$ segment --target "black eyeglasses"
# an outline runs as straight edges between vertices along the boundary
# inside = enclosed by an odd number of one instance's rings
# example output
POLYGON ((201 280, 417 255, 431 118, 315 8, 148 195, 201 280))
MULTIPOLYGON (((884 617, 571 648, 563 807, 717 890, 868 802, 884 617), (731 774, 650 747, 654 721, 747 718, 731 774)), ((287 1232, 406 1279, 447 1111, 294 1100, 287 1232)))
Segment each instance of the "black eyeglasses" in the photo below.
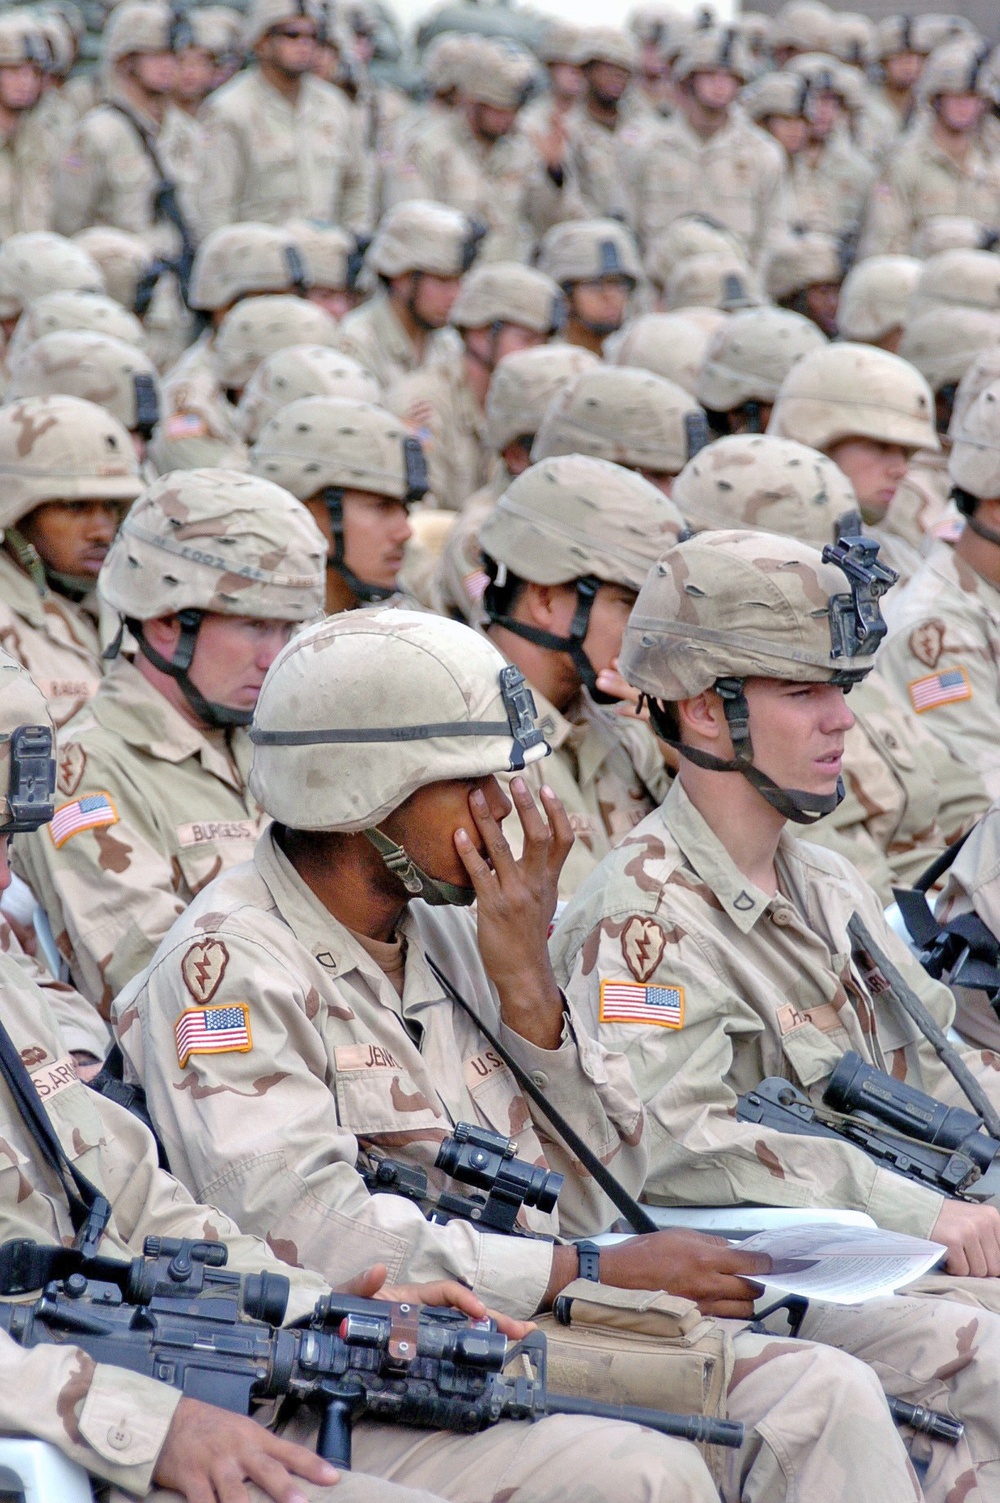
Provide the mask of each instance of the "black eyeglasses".
POLYGON ((270 35, 280 38, 292 40, 306 39, 314 41, 318 38, 315 28, 304 29, 285 26, 272 28, 270 35))

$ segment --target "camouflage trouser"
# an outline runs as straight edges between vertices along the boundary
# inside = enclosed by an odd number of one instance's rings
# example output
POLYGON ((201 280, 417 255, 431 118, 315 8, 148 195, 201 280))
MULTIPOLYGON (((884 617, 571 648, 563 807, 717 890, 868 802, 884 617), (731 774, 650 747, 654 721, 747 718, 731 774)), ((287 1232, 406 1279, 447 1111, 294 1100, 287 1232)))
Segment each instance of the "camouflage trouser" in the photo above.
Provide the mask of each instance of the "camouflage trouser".
POLYGON ((935 1503, 991 1503, 1000 1498, 1000 1411, 996 1399, 1000 1359, 1000 1318, 989 1311, 1000 1310, 1000 1281, 935 1278, 913 1287, 920 1292, 848 1308, 818 1304, 810 1307, 801 1327, 802 1336, 849 1352, 872 1368, 887 1394, 946 1412, 965 1423, 965 1437, 956 1447, 914 1436, 910 1453, 929 1464, 923 1483, 925 1497, 935 1503))

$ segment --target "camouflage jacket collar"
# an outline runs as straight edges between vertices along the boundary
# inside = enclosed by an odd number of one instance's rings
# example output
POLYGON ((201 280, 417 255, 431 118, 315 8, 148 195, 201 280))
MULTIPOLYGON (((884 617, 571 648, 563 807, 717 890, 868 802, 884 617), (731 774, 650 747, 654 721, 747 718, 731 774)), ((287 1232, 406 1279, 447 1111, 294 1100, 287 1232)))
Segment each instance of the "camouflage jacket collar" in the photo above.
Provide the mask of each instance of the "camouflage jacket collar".
POLYGON ((88 657, 96 648, 96 635, 93 625, 80 606, 51 591, 44 596, 40 595, 33 581, 17 564, 5 549, 0 548, 0 598, 7 607, 33 628, 50 637, 58 637, 61 647, 75 642, 88 657), (62 617, 62 628, 53 632, 54 617, 62 617))
POLYGON ((957 556, 952 545, 937 541, 927 555, 927 567, 952 588, 960 591, 966 595, 975 595, 985 609, 995 621, 1000 621, 1000 590, 976 572, 962 559, 957 556))

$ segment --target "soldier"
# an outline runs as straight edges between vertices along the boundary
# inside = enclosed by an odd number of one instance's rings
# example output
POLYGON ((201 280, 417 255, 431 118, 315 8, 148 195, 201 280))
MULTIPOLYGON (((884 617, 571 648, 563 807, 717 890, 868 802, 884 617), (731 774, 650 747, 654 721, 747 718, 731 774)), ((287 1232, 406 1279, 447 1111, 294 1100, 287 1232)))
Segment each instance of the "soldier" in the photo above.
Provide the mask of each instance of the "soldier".
POLYGON ((674 477, 710 438, 704 412, 689 394, 671 381, 646 371, 627 367, 598 365, 584 371, 556 395, 542 421, 530 452, 534 463, 558 455, 590 455, 635 471, 669 497, 674 477))
POLYGON ((632 190, 634 198, 631 220, 644 251, 675 216, 696 211, 712 215, 738 236, 745 253, 755 263, 759 262, 769 240, 788 228, 789 212, 787 172, 781 147, 733 106, 741 85, 749 78, 752 66, 743 41, 730 29, 696 31, 676 61, 673 74, 678 87, 678 111, 649 142, 636 169, 632 190))
MULTIPOLYGON (((679 537, 683 525, 679 511, 655 487, 601 458, 580 455, 540 459, 509 486, 481 526, 480 539, 487 584, 483 600, 487 636, 528 679, 542 730, 554 754, 542 767, 526 769, 525 780, 535 792, 544 781, 559 795, 576 840, 559 877, 560 898, 569 899, 606 853, 662 800, 670 778, 661 751, 646 724, 614 714, 612 696, 599 689, 599 675, 615 665, 627 616, 652 563, 679 537)), ((520 845, 517 825, 508 820, 504 829, 513 850, 520 845)), ((631 426, 647 438, 641 418, 631 426)))
MULTIPOLYGON (((948 870, 941 895, 935 906, 935 916, 940 924, 948 924, 968 914, 978 917, 995 938, 1000 932, 1000 885, 998 881, 998 819, 1000 804, 995 801, 963 843, 948 870)), ((952 988, 956 1002, 955 1029, 971 1043, 995 1050, 1000 1046, 1000 1029, 996 1014, 980 989, 953 984, 952 988)))
POLYGON ((676 263, 665 282, 658 306, 668 310, 693 310, 716 309, 724 314, 764 305, 766 300, 755 273, 748 268, 742 256, 731 252, 710 252, 687 257, 676 263))
POLYGON ((537 144, 552 131, 565 128, 566 118, 586 88, 583 74, 575 59, 576 49, 581 39, 581 28, 559 20, 549 20, 536 54, 545 67, 548 78, 548 91, 524 107, 520 119, 521 126, 537 144))
POLYGON ((935 48, 959 36, 966 24, 961 17, 933 15, 890 15, 877 22, 876 43, 876 60, 880 66, 881 79, 878 94, 883 122, 880 145, 887 146, 912 123, 918 106, 917 89, 928 57, 935 48))
POLYGON ((773 20, 769 37, 771 54, 776 66, 783 69, 801 54, 829 53, 833 46, 836 29, 836 19, 831 9, 820 0, 787 0, 773 20))
POLYGON ((201 116, 205 132, 202 170, 197 190, 198 216, 202 235, 243 220, 280 224, 296 216, 333 222, 353 231, 367 232, 372 218, 372 183, 353 109, 341 92, 311 75, 318 33, 315 19, 297 0, 255 0, 247 21, 244 43, 254 56, 254 64, 206 100, 201 116))
POLYGON ((0 150, 0 236, 3 240, 22 232, 49 230, 52 222, 52 150, 51 121, 41 104, 45 61, 45 43, 33 19, 26 11, 13 11, 0 17, 0 132, 4 141, 0 150))
MULTIPOLYGON (((567 1486, 607 1503, 710 1503, 719 1496, 694 1446, 590 1418, 502 1424, 480 1438, 359 1422, 352 1429, 354 1471, 342 1476, 316 1456, 316 1424, 280 1422, 277 1433, 231 1412, 193 1399, 163 1381, 94 1360, 71 1343, 22 1348, 3 1331, 0 1336, 0 1431, 43 1439, 88 1471, 110 1503, 123 1503, 140 1494, 158 1503, 225 1497, 235 1503, 443 1503, 542 1503, 567 1486), (443 1488, 437 1495, 393 1485, 402 1475, 443 1488)), ((290 1285, 288 1320, 304 1317, 329 1287, 313 1274, 285 1264, 216 1209, 196 1204, 178 1182, 158 1168, 154 1140, 136 1117, 79 1082, 45 995, 5 956, 1 958, 5 1028, 44 1105, 41 1112, 72 1171, 108 1203, 98 1242, 99 1254, 121 1262, 139 1254, 148 1236, 225 1242, 230 1268, 237 1274, 283 1271, 290 1285)), ((0 1172, 0 1240, 24 1239, 39 1252, 77 1245, 82 1202, 39 1149, 38 1135, 7 1072, 0 1089, 0 1135, 4 1144, 4 1168, 0 1172)), ((42 698, 10 658, 1 658, 3 824, 0 886, 8 885, 8 841, 24 827, 8 804, 18 770, 11 752, 14 733, 24 725, 37 733, 49 730, 42 698)), ((370 1243, 363 1233, 357 1238, 339 1233, 330 1249, 352 1294, 375 1294, 386 1267, 361 1273, 370 1243)), ((383 1291, 386 1298, 456 1304, 469 1316, 485 1317, 485 1305, 455 1282, 383 1291)), ((882 1451, 902 1484, 902 1454, 879 1411, 882 1451)), ((856 1413, 881 1397, 853 1378, 856 1413)), ((522 1323, 499 1317, 499 1328, 513 1338, 525 1332, 522 1323)), ((704 1276, 689 1262, 705 1296, 718 1275, 704 1276)), ((738 1296, 746 1294, 742 1280, 726 1280, 738 1296)), ((753 1268, 749 1255, 736 1265, 753 1268)), ((901 1484, 890 1496, 903 1499, 901 1484)))
POLYGON ((135 306, 137 289, 149 265, 150 257, 148 246, 140 235, 108 226, 92 226, 77 233, 72 239, 99 267, 105 280, 107 294, 131 313, 135 306))
POLYGON ((899 356, 910 362, 924 376, 935 395, 937 431, 946 444, 958 384, 980 352, 991 349, 1000 344, 1000 312, 961 307, 943 307, 930 309, 907 320, 899 347, 899 356))
MULTIPOLYGON (((893 902, 893 887, 908 886, 984 811, 987 796, 979 775, 949 754, 911 712, 897 701, 893 688, 876 669, 852 689, 849 707, 855 724, 846 732, 843 754, 845 796, 838 808, 809 827, 809 839, 847 856, 885 904, 893 902)), ((764 435, 723 439, 689 463, 675 482, 673 497, 686 522, 696 532, 741 527, 798 539, 820 550, 836 538, 840 520, 858 507, 853 487, 836 465, 818 452, 791 440, 764 435)))
POLYGON ((435 354, 454 347, 454 336, 444 332, 464 274, 473 266, 479 243, 478 227, 464 214, 440 204, 410 199, 393 207, 385 215, 366 254, 362 277, 378 288, 369 302, 343 318, 340 347, 370 370, 383 389, 425 365, 435 354))
POLYGON ((882 667, 901 699, 926 718, 927 728, 959 757, 979 770, 992 798, 1000 796, 1000 501, 1000 466, 997 443, 1000 382, 987 387, 967 411, 955 434, 947 465, 955 501, 966 522, 953 546, 937 541, 907 585, 897 592, 887 615, 891 632, 882 654, 882 667))
POLYGON ((283 487, 305 504, 323 536, 327 552, 325 606, 327 614, 385 601, 396 595, 405 546, 411 535, 407 509, 427 493, 427 476, 422 451, 398 418, 372 403, 318 395, 299 399, 283 407, 263 428, 250 454, 253 473, 283 487))
POLYGON ((909 299, 921 274, 921 262, 910 256, 873 256, 855 264, 847 274, 841 288, 837 319, 839 336, 847 341, 873 344, 891 353, 897 353, 906 318, 909 299))
POLYGON ((568 343, 579 345, 600 357, 604 340, 619 329, 625 320, 630 299, 642 279, 642 269, 635 243, 627 229, 614 219, 568 221, 553 227, 542 240, 537 259, 539 268, 560 285, 566 298, 566 321, 563 336, 568 343))
POLYGON ((924 263, 912 293, 908 312, 910 317, 938 308, 959 306, 977 308, 988 311, 1000 311, 1000 259, 993 253, 976 249, 954 249, 941 252, 924 263))
POLYGON ((79 291, 50 292, 34 299, 20 316, 5 351, 5 363, 8 368, 19 360, 36 340, 50 333, 69 331, 89 331, 113 338, 143 352, 148 344, 142 323, 113 299, 101 294, 79 291))
POLYGON ((53 719, 60 726, 81 708, 96 690, 102 673, 96 621, 86 605, 125 508, 140 493, 139 462, 129 435, 120 423, 94 404, 69 396, 49 396, 14 401, 0 408, 0 474, 3 478, 0 524, 5 530, 0 556, 0 644, 29 670, 47 702, 53 719))
MULTIPOLYGON (((650 699, 654 723, 681 755, 680 771, 664 803, 601 863, 558 920, 551 944, 556 975, 596 1038, 626 1052, 653 1123, 646 1197, 660 1201, 851 1206, 896 1230, 933 1237, 948 1248, 949 1277, 931 1279, 930 1290, 957 1298, 895 1298, 852 1308, 810 1305, 798 1330, 875 1361, 890 1392, 925 1395, 925 1402, 968 1414, 964 1457, 945 1446, 932 1456, 927 1496, 944 1500, 958 1486, 990 1496, 996 1472, 996 1418, 979 1399, 980 1379, 972 1374, 959 1396, 950 1357, 967 1338, 970 1300, 986 1303, 1000 1262, 1000 1212, 942 1196, 877 1164, 851 1143, 786 1134, 736 1119, 735 1099, 766 1075, 782 1075, 816 1095, 846 1049, 944 1099, 957 1100, 958 1087, 914 1024, 866 980, 868 969, 853 957, 847 925, 855 909, 943 1027, 955 1013, 948 989, 931 980, 886 925, 879 900, 845 858, 788 835, 786 822, 808 822, 837 804, 843 738, 852 724, 842 685, 869 672, 880 632, 861 625, 848 576, 806 544, 755 532, 723 531, 696 536, 670 550, 646 579, 626 631, 621 661, 624 676, 650 699), (818 607, 835 596, 842 614, 818 607)), ((997 1316, 976 1310, 976 1341, 1000 1336, 997 1316)))
POLYGON ((891 522, 887 515, 913 455, 919 450, 937 451, 940 447, 934 424, 934 396, 923 377, 902 358, 869 346, 843 342, 817 349, 794 365, 778 391, 767 432, 796 440, 826 453, 844 471, 857 493, 858 508, 870 534, 883 544, 883 554, 894 568, 895 556, 891 522))
POLYGON ((242 23, 237 13, 223 6, 206 6, 191 9, 184 14, 189 30, 179 39, 175 85, 172 98, 178 110, 193 119, 211 93, 226 81, 226 77, 220 75, 230 57, 240 55, 242 23))
POLYGON ((652 312, 631 319, 605 342, 604 355, 610 364, 637 367, 664 377, 682 387, 691 395, 696 397, 699 376, 711 339, 709 330, 683 312, 662 313, 652 312))
MULTIPOLYGON (((749 118, 778 142, 786 155, 788 171, 792 171, 795 160, 805 151, 809 141, 810 127, 807 112, 809 97, 809 81, 797 73, 772 71, 756 77, 743 89, 739 97, 740 103, 749 118)), ((796 225, 805 222, 802 206, 796 201, 793 211, 793 218, 796 225)))
POLYGON ((419 439, 427 454, 430 489, 440 507, 455 511, 488 480, 495 463, 486 443, 484 406, 490 378, 505 354, 543 344, 563 327, 564 300, 555 282, 542 271, 512 263, 497 262, 476 268, 465 277, 451 312, 449 323, 461 333, 461 350, 458 356, 444 349, 426 369, 398 381, 387 391, 386 406, 402 417, 410 432, 419 439))
MULTIPOLYGON (((434 1225, 406 1198, 369 1194, 355 1166, 387 1149, 427 1168, 434 1186, 452 1183, 432 1167, 440 1140, 460 1118, 517 1136, 522 1155, 567 1170, 558 1217, 527 1211, 531 1227, 591 1229, 607 1219, 603 1197, 541 1124, 479 1032, 478 1016, 503 1029, 508 1050, 546 1077, 546 1092, 627 1183, 642 1173, 642 1122, 618 1060, 587 1040, 584 1054, 552 981, 544 940, 571 831, 555 795, 544 793, 542 814, 519 777, 510 785, 526 834, 524 857, 515 861, 497 824, 511 806, 494 779, 531 765, 545 750, 519 679, 488 641, 455 622, 393 610, 336 616, 296 638, 272 670, 257 713, 253 785, 273 819, 248 866, 221 876, 191 907, 146 974, 118 999, 122 1046, 147 1083, 175 1170, 239 1209, 242 1226, 261 1224, 286 1257, 306 1266, 343 1266, 345 1242, 359 1260, 377 1248, 396 1276, 461 1278, 499 1310, 529 1313, 546 1304, 578 1269, 577 1248, 525 1237, 500 1238, 460 1220, 434 1225), (230 1004, 246 1008, 253 1044, 247 1052, 177 1053, 173 1028, 184 1011, 230 1004), (463 989, 471 1015, 452 1001, 440 977, 463 989), (463 733, 473 720, 487 727, 478 737, 463 733), (476 898, 477 918, 455 910, 476 898)), ((895 1503, 915 1503, 912 1473, 900 1471, 898 1441, 885 1433, 872 1376, 834 1351, 776 1342, 743 1329, 733 1336, 738 1368, 728 1396, 730 1416, 747 1418, 754 1440, 726 1466, 725 1497, 809 1498, 814 1503, 862 1503, 876 1466, 881 1495, 895 1503)), ((603 1283, 693 1289, 692 1261, 720 1269, 704 1312, 747 1316, 757 1258, 684 1233, 656 1233, 602 1251, 599 1274, 603 1283)), ((530 1501, 587 1492, 570 1471, 550 1482, 543 1471, 530 1501)), ((630 1501, 628 1473, 608 1496, 630 1501)))
POLYGON ((357 306, 364 296, 357 286, 357 277, 361 267, 361 246, 358 237, 332 224, 309 220, 296 219, 288 222, 285 229, 303 256, 308 284, 307 299, 315 303, 339 323, 348 312, 357 306))
POLYGON ((0 248, 0 329, 8 341, 22 313, 35 300, 50 293, 69 290, 99 294, 105 293, 105 282, 100 268, 79 246, 54 233, 39 231, 13 235, 0 248))
POLYGON ((840 246, 832 235, 819 231, 811 231, 773 242, 765 260, 762 273, 766 293, 778 306, 798 313, 811 320, 828 339, 837 334, 837 308, 844 274, 840 246))
POLYGON ((825 232, 852 249, 857 240, 866 199, 876 175, 873 166, 851 139, 851 117, 861 113, 864 102, 864 78, 853 68, 845 67, 826 55, 806 54, 797 58, 789 65, 795 75, 804 79, 808 86, 806 108, 808 135, 807 145, 791 162, 791 179, 795 216, 804 228, 825 232))
POLYGON ((478 529, 508 485, 530 465, 532 444, 551 401, 576 376, 598 364, 596 356, 576 346, 555 342, 510 354, 500 361, 490 382, 485 405, 485 441, 499 461, 489 482, 465 501, 443 545, 428 595, 428 604, 439 613, 476 625, 482 623, 481 599, 489 579, 483 570, 478 529))
POLYGON ((699 213, 687 213, 674 218, 653 240, 646 252, 644 262, 647 275, 655 287, 662 290, 674 269, 680 262, 693 256, 713 253, 738 256, 746 269, 746 259, 739 239, 713 217, 699 213))
POLYGON ((710 426, 717 435, 765 432, 775 399, 788 372, 801 358, 826 344, 816 325, 796 312, 764 307, 734 313, 709 341, 693 393, 705 410, 710 426))
POLYGON ((909 131, 906 140, 884 160, 879 177, 868 198, 858 252, 859 256, 910 252, 914 238, 928 219, 942 215, 966 215, 994 226, 1000 185, 1000 158, 981 125, 994 96, 983 47, 977 38, 972 37, 943 46, 931 56, 921 74, 920 95, 929 107, 909 131))
POLYGON ((159 419, 159 381, 154 365, 142 352, 120 340, 88 331, 63 331, 44 335, 24 351, 12 365, 7 400, 63 394, 81 398, 105 409, 128 431, 140 462, 145 461, 147 444, 159 419))
POLYGON ((319 396, 345 398, 377 405, 381 399, 381 390, 375 378, 356 361, 339 351, 326 346, 302 344, 278 351, 261 362, 245 387, 238 404, 237 419, 244 442, 255 444, 263 428, 282 409, 301 398, 319 396))
POLYGON ((232 471, 183 471, 157 481, 132 511, 100 574, 99 591, 103 605, 118 616, 138 646, 134 656, 119 656, 91 704, 67 730, 59 748, 59 803, 53 827, 19 842, 18 863, 42 901, 79 989, 106 1015, 111 998, 145 964, 176 917, 218 871, 249 858, 259 830, 259 808, 246 786, 250 747, 245 733, 264 674, 295 626, 322 611, 325 543, 301 505, 275 486, 232 471))
MULTIPOLYGON (((585 92, 566 117, 563 158, 587 218, 623 217, 631 208, 627 187, 635 154, 644 147, 650 132, 624 108, 628 88, 638 69, 640 55, 637 40, 627 32, 606 25, 580 31, 572 60, 582 72, 585 92)), ((552 156, 560 155, 553 142, 552 156)))
MULTIPOLYGON (((530 93, 537 72, 533 58, 510 41, 481 38, 468 51, 461 68, 461 104, 449 115, 430 117, 399 142, 386 182, 387 201, 391 205, 405 199, 435 200, 474 218, 489 228, 480 253, 485 260, 526 260, 539 235, 578 204, 571 196, 561 157, 547 164, 517 118, 530 93)), ((553 146, 554 154, 560 151, 558 139, 553 146)))

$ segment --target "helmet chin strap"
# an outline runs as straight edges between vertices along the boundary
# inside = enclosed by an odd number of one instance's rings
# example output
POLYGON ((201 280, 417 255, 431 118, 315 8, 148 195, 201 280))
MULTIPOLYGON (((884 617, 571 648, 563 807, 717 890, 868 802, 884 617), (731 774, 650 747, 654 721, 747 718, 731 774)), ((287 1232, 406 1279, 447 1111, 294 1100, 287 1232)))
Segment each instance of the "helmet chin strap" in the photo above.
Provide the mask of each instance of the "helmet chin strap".
POLYGON ((597 674, 584 650, 583 643, 587 633, 592 605, 602 582, 595 576, 584 576, 575 581, 577 604, 568 636, 562 637, 520 621, 495 609, 496 579, 488 586, 483 598, 484 609, 490 622, 501 626, 524 639, 549 650, 565 653, 570 657, 584 685, 595 702, 606 705, 616 703, 616 697, 600 690, 597 685, 597 674))
POLYGON ((358 600, 368 604, 380 603, 392 597, 396 592, 395 587, 378 586, 362 580, 351 570, 346 561, 343 510, 343 491, 337 487, 326 487, 321 494, 326 506, 334 543, 333 551, 327 561, 327 568, 338 573, 358 600))
POLYGON ((254 711, 234 708, 206 699, 187 675, 193 659, 198 633, 205 612, 195 609, 183 609, 176 614, 181 630, 172 659, 165 658, 149 644, 144 635, 143 623, 133 618, 125 618, 125 623, 137 642, 141 653, 156 668, 172 677, 179 685, 187 701, 198 717, 205 725, 218 729, 251 725, 254 711))
POLYGON ((363 832, 364 836, 379 853, 387 869, 400 880, 410 896, 421 899, 432 906, 470 906, 475 902, 476 894, 473 887, 466 888, 432 877, 416 864, 403 847, 393 841, 375 826, 363 832))
POLYGON ((753 765, 753 750, 749 727, 749 708, 745 696, 743 679, 723 679, 716 680, 714 688, 721 698, 735 754, 732 759, 723 759, 674 739, 669 721, 661 702, 646 694, 640 695, 640 706, 644 701, 648 707, 652 724, 657 736, 693 764, 710 771, 741 773, 769 804, 790 821, 808 826, 834 811, 846 796, 842 778, 838 778, 835 792, 826 796, 801 790, 780 788, 769 776, 753 765))

